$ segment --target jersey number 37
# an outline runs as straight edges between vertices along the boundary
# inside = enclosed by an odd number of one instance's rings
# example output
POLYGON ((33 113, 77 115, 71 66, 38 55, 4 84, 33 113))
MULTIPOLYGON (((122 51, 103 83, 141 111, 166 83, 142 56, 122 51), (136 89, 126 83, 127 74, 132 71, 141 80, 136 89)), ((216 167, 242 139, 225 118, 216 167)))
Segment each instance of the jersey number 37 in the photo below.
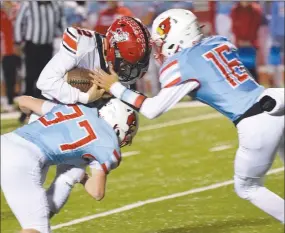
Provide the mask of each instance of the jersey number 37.
MULTIPOLYGON (((67 151, 77 149, 84 146, 92 141, 97 139, 97 137, 90 124, 87 120, 82 120, 84 121, 77 122, 79 128, 83 128, 86 132, 88 134, 84 137, 74 142, 60 145, 60 150, 63 151, 67 151)), ((69 114, 64 114, 61 112, 54 112, 55 118, 51 120, 46 119, 45 116, 39 118, 39 121, 46 127, 47 127, 70 120, 78 118, 84 115, 83 114, 83 113, 77 105, 67 105, 66 108, 70 108, 74 111, 73 112, 69 114)))
POLYGON ((230 85, 234 88, 238 87, 240 84, 248 80, 250 77, 247 71, 240 61, 236 58, 230 59, 228 57, 233 55, 232 49, 226 44, 222 44, 222 45, 215 48, 211 50, 204 54, 203 55, 203 56, 206 60, 211 61, 214 66, 215 64, 215 66, 221 75, 227 80, 230 85))

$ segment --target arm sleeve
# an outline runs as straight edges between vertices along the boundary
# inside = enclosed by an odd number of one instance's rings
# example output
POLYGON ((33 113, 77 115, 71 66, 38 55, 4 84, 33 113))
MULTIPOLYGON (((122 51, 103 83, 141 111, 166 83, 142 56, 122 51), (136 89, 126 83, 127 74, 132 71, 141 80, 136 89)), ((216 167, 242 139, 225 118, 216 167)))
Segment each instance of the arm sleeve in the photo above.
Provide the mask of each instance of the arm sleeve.
POLYGON ((28 9, 28 6, 29 2, 24 2, 20 4, 22 5, 21 6, 17 15, 15 23, 14 33, 14 37, 15 43, 21 43, 23 39, 22 36, 22 27, 25 16, 28 9))
POLYGON ((109 147, 97 147, 93 154, 94 155, 96 159, 89 163, 89 167, 98 170, 102 170, 107 174, 109 174, 110 171, 116 168, 120 165, 121 159, 121 153, 119 148, 117 145, 116 149, 109 147))
POLYGON ((88 94, 84 93, 68 84, 64 79, 64 76, 66 73, 77 65, 76 57, 70 55, 61 48, 59 52, 53 57, 45 67, 41 73, 39 78, 37 82, 37 88, 41 90, 43 95, 47 98, 51 99, 55 99, 60 102, 66 104, 73 104, 79 102, 86 104, 88 101, 88 94))
POLYGON ((116 97, 131 105, 135 108, 146 117, 150 119, 157 117, 163 113, 167 111, 183 98, 186 95, 199 87, 199 83, 195 81, 190 81, 190 82, 179 84, 181 85, 173 86, 168 88, 164 88, 159 92, 157 96, 151 98, 147 98, 144 96, 131 90, 126 88, 118 82, 112 85, 110 92, 116 97))
POLYGON ((103 169, 99 162, 95 160, 93 161, 89 164, 89 166, 91 169, 91 170, 95 169, 96 170, 101 170, 102 172, 103 169))

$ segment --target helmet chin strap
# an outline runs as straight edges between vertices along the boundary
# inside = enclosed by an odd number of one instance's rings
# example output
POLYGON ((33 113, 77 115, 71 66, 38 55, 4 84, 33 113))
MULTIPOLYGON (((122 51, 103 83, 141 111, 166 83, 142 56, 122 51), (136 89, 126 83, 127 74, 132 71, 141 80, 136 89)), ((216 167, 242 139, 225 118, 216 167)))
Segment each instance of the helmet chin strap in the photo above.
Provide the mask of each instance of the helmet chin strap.
POLYGON ((102 45, 102 50, 104 57, 105 61, 106 60, 107 54, 107 46, 108 48, 107 43, 108 43, 106 38, 103 38, 103 44, 102 42, 103 47, 102 45))
POLYGON ((119 50, 116 43, 114 45, 115 50, 114 48, 115 57, 114 66, 114 71, 117 72, 119 71, 120 65, 122 61, 123 60, 119 50))

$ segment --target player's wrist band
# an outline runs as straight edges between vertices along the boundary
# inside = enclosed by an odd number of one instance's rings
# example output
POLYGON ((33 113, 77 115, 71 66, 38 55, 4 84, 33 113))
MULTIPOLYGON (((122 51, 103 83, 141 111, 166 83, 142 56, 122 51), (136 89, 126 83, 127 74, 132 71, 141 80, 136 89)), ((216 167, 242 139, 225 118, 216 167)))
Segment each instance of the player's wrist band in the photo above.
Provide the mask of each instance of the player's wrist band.
POLYGON ((110 88, 110 92, 116 97, 120 99, 127 88, 124 86, 119 82, 115 82, 110 88))

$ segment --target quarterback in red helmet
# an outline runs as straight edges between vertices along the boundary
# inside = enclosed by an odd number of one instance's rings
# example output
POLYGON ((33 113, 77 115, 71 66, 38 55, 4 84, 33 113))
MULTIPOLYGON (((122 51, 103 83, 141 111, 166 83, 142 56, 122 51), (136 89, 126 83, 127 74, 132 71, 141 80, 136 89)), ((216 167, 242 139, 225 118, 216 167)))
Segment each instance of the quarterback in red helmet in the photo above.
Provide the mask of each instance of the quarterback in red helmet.
POLYGON ((117 71, 120 77, 120 82, 127 84, 133 84, 137 79, 142 77, 145 73, 147 71, 151 49, 150 36, 149 32, 143 24, 137 20, 131 17, 123 17, 118 19, 111 25, 106 34, 106 38, 105 40, 107 44, 106 48, 106 57, 107 61, 113 65, 115 71, 117 71))
POLYGON ((54 57, 48 63, 41 73, 37 83, 37 88, 42 91, 43 96, 51 100, 55 99, 61 103, 70 104, 79 102, 85 104, 96 101, 100 96, 91 92, 97 89, 92 87, 86 94, 68 84, 64 79, 66 73, 76 67, 80 68, 84 68, 92 71, 96 68, 100 68, 108 72, 108 67, 111 63, 115 71, 119 74, 121 82, 126 85, 134 83, 137 79, 142 77, 147 70, 151 51, 150 35, 147 29, 140 21, 127 16, 116 19, 112 24, 105 35, 101 35, 92 30, 71 27, 67 28, 64 33, 60 49, 54 57))

